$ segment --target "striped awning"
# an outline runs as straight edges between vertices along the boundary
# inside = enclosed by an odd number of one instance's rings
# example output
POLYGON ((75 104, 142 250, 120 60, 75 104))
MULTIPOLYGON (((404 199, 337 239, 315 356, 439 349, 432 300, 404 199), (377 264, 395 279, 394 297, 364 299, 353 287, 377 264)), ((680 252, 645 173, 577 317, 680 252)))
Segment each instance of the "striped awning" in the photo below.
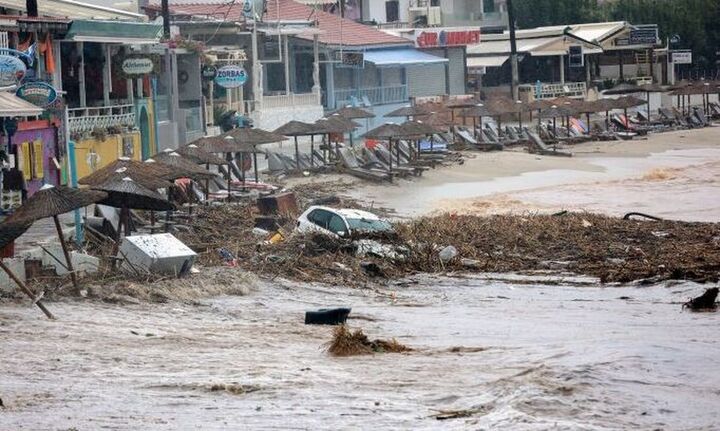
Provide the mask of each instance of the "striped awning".
POLYGON ((18 97, 14 94, 10 92, 0 92, 0 117, 32 116, 37 116, 43 114, 43 109, 18 97))

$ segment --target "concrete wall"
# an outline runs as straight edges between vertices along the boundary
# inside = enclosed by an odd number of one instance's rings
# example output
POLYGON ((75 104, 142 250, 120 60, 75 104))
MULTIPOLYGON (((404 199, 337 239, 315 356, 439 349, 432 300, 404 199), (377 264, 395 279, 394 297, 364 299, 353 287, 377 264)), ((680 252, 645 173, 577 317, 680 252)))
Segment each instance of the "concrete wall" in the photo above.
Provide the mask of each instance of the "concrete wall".
POLYGON ((264 108, 260 111, 256 111, 250 114, 254 122, 254 127, 266 130, 274 130, 288 122, 294 120, 311 123, 316 121, 324 116, 324 110, 322 105, 301 105, 293 107, 271 108, 264 108))
MULTIPOLYGON (((386 0, 363 0, 362 4, 363 14, 363 21, 370 21, 374 20, 379 23, 387 23, 386 10, 386 0)), ((399 21, 404 22, 408 22, 408 11, 410 4, 410 0, 399 0, 398 9, 399 21)))
POLYGON ((125 156, 137 160, 141 160, 141 140, 139 131, 135 131, 117 135, 107 135, 103 141, 96 138, 82 139, 78 140, 75 145, 77 165, 78 178, 81 178, 107 165, 121 157, 125 156), (126 148, 124 138, 129 138, 129 144, 126 148))
POLYGON ((158 139, 158 151, 162 151, 166 149, 176 149, 179 138, 177 126, 175 122, 167 121, 163 121, 158 123, 157 131, 158 139))

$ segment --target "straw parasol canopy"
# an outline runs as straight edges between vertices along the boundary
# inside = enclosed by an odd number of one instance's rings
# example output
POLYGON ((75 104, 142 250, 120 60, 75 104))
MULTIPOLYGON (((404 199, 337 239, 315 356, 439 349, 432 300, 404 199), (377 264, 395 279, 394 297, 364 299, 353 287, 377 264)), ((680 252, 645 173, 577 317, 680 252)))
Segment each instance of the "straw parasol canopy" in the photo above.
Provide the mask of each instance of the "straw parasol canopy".
POLYGON ((418 136, 431 135, 441 132, 431 125, 420 121, 413 121, 409 120, 401 124, 400 126, 405 132, 407 136, 418 136))
POLYGON ((628 94, 646 92, 643 88, 637 85, 629 83, 621 83, 610 89, 604 91, 604 94, 609 95, 624 95, 628 94))
POLYGON ((643 105, 647 104, 647 101, 633 96, 626 96, 620 98, 616 100, 617 105, 619 109, 626 109, 643 105))
POLYGON ((407 117, 426 116, 432 114, 429 110, 421 106, 412 106, 408 105, 397 109, 390 112, 384 115, 384 117, 407 117))
POLYGON ((1 223, 0 224, 0 249, 5 247, 26 232, 31 225, 31 223, 26 222, 19 220, 14 220, 8 219, 1 223))
POLYGON ((314 124, 321 133, 343 133, 350 132, 362 125, 337 115, 334 115, 329 117, 318 120, 314 124))
POLYGON ((341 108, 331 114, 337 114, 347 119, 366 119, 373 118, 376 116, 371 112, 357 107, 348 106, 341 108))
POLYGON ((121 179, 112 179, 100 185, 93 186, 94 189, 102 191, 106 193, 107 197, 97 203, 117 208, 127 208, 154 211, 170 211, 175 209, 174 205, 165 199, 155 191, 151 190, 136 182, 131 177, 127 176, 121 179))
POLYGON ((49 184, 44 186, 15 211, 11 218, 12 221, 29 225, 38 220, 52 217, 53 219, 66 262, 66 266, 70 273, 73 284, 79 290, 77 277, 74 271, 69 251, 65 242, 61 225, 58 216, 65 213, 90 205, 106 198, 107 194, 101 191, 85 189, 75 189, 62 186, 54 186, 49 184))
POLYGON ((161 188, 165 188, 171 185, 169 180, 172 175, 172 167, 157 163, 145 163, 133 160, 126 157, 122 157, 93 173, 79 180, 79 184, 91 186, 101 184, 112 178, 117 178, 119 173, 121 178, 126 176, 130 176, 136 179, 136 181, 151 189, 161 188))
POLYGON ((497 98, 490 100, 487 104, 488 109, 495 115, 514 114, 519 114, 525 112, 529 112, 530 110, 528 105, 523 103, 520 101, 514 101, 508 98, 497 98))
POLYGON ((481 102, 473 97, 468 98, 458 98, 452 99, 445 103, 445 107, 449 109, 469 108, 481 102))
POLYGON ((297 137, 298 136, 306 136, 314 134, 317 134, 317 128, 312 124, 294 120, 292 120, 276 129, 273 133, 280 135, 297 137))
POLYGON ((388 140, 400 137, 405 136, 406 132, 403 127, 397 124, 393 123, 385 123, 365 133, 363 137, 367 139, 388 140))
POLYGON ((18 208, 12 216, 11 220, 31 223, 41 219, 57 216, 95 203, 107 197, 105 193, 98 191, 86 189, 76 189, 60 186, 45 185, 36 193, 29 198, 23 205, 18 208))
POLYGON ((181 147, 177 151, 178 153, 187 159, 197 164, 216 165, 224 165, 228 163, 221 158, 205 150, 195 143, 191 143, 181 147))
POLYGON ((530 110, 543 110, 551 107, 554 106, 554 103, 548 100, 544 99, 537 99, 530 102, 527 105, 530 110))
POLYGON ((550 107, 541 111, 539 115, 540 118, 548 119, 565 117, 573 115, 573 111, 566 107, 554 105, 550 107))
POLYGON ((229 137, 233 138, 236 142, 244 144, 255 145, 265 144, 279 142, 286 140, 287 138, 283 135, 255 128, 234 128, 220 136, 224 138, 229 137))
POLYGON ((226 139, 222 136, 214 136, 212 137, 205 137, 195 141, 194 142, 196 145, 205 151, 211 153, 228 153, 240 151, 235 143, 233 139, 226 139))
POLYGON ((150 160, 172 167, 176 178, 191 178, 196 180, 212 178, 217 175, 211 172, 210 172, 191 161, 185 158, 176 152, 170 151, 164 151, 153 156, 150 160))
POLYGON ((465 109, 460 113, 464 117, 491 117, 495 114, 487 107, 483 103, 478 103, 470 107, 465 109))

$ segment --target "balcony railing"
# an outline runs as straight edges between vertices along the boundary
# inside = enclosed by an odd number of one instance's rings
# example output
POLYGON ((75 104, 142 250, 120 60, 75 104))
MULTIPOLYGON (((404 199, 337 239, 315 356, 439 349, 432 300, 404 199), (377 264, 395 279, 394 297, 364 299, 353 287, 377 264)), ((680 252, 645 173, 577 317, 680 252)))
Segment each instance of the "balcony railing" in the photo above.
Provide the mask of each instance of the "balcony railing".
POLYGON ((407 85, 397 85, 393 86, 374 87, 355 89, 336 89, 334 93, 336 106, 343 106, 353 102, 355 100, 362 103, 366 99, 372 105, 377 105, 397 103, 402 103, 408 101, 408 96, 407 85))
POLYGON ((90 132, 97 128, 107 129, 109 127, 133 127, 135 124, 135 109, 133 104, 125 104, 123 105, 117 105, 94 107, 90 107, 74 108, 68 109, 69 119, 69 128, 71 133, 77 133, 90 132))
POLYGON ((319 99, 316 93, 308 93, 298 94, 290 93, 290 94, 263 96, 262 103, 262 108, 280 108, 307 105, 315 105, 319 104, 319 99))
POLYGON ((535 99, 552 99, 560 97, 580 97, 584 98, 586 96, 587 88, 585 82, 570 82, 566 83, 559 83, 541 84, 539 93, 536 85, 530 84, 520 85, 520 91, 522 92, 534 94, 535 99))

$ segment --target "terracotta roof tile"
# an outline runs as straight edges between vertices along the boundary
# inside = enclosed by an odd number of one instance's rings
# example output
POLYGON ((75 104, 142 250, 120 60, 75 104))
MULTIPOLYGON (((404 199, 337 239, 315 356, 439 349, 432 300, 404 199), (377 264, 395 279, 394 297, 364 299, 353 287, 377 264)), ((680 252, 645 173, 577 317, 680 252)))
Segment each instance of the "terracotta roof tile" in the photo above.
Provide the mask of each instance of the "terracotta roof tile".
MULTIPOLYGON (((366 46, 408 45, 412 43, 406 39, 388 34, 376 29, 311 7, 292 0, 269 0, 264 19, 266 23, 270 23, 274 20, 296 20, 315 21, 322 32, 318 37, 320 43, 329 45, 366 46)), ((229 4, 227 2, 221 3, 216 2, 201 3, 170 4, 173 15, 183 15, 241 22, 245 21, 242 12, 242 1, 229 4)), ((312 35, 299 35, 298 37, 312 40, 312 35)), ((159 5, 150 5, 149 9, 158 10, 159 5)))

